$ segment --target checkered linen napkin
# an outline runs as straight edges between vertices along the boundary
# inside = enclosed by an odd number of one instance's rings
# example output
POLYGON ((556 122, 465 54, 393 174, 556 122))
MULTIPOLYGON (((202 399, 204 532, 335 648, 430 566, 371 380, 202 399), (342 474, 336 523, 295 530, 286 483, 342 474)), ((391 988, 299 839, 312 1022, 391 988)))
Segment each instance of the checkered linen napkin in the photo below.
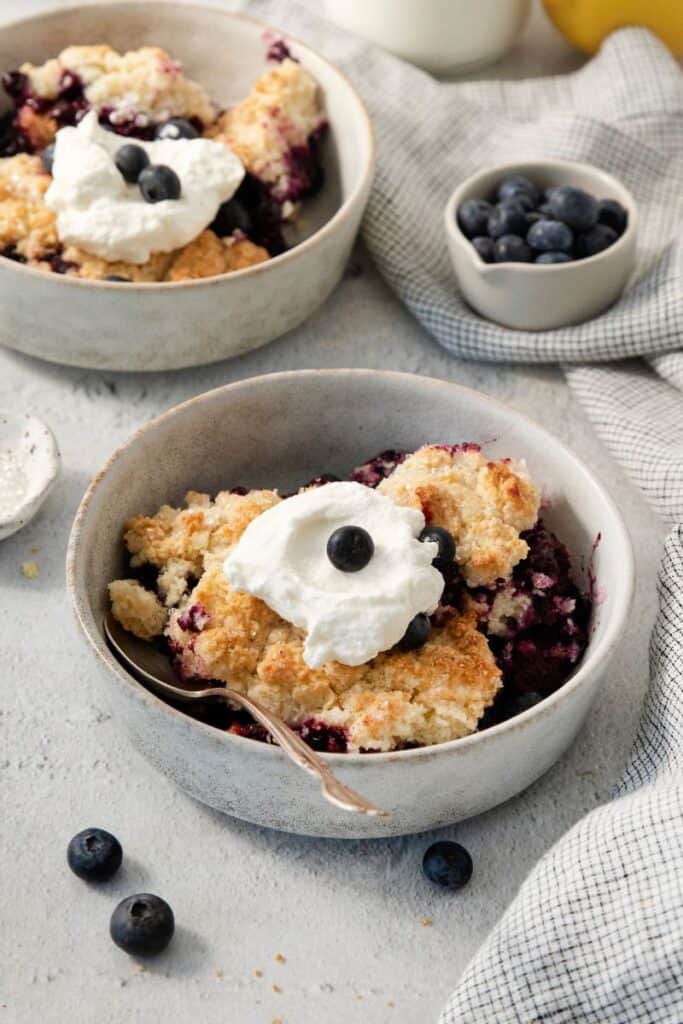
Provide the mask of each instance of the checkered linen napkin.
POLYGON ((614 34, 586 67, 568 76, 517 82, 442 83, 329 24, 288 0, 257 0, 250 7, 260 17, 312 43, 347 72, 367 103, 378 134, 378 169, 363 228, 365 241, 386 281, 442 346, 457 356, 483 360, 561 362, 572 388, 607 445, 672 528, 660 573, 660 610, 651 645, 651 683, 634 749, 616 799, 585 817, 541 860, 466 971, 440 1020, 447 1024, 683 1024, 683 524, 683 477, 683 74, 665 48, 645 30, 627 29, 614 34), (442 226, 442 209, 454 184, 482 166, 509 161, 511 153, 525 158, 554 157, 588 161, 617 175, 636 197, 642 218, 638 267, 627 293, 606 314, 586 324, 543 333, 512 332, 475 316, 455 292, 442 226))

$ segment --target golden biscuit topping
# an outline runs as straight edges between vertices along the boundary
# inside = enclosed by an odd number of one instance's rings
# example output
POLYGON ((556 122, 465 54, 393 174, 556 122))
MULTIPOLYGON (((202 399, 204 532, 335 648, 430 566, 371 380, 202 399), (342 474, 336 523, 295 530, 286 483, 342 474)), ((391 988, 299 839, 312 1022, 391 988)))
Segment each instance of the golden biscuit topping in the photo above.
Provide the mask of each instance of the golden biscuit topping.
POLYGON ((206 125, 215 117, 215 109, 203 87, 182 75, 182 65, 161 48, 148 46, 121 54, 106 45, 69 46, 56 57, 39 66, 26 63, 19 69, 28 76, 32 90, 43 99, 57 98, 65 73, 74 74, 84 85, 85 98, 98 110, 114 110, 114 124, 117 112, 120 116, 134 115, 143 123, 157 123, 173 116, 198 119, 206 125))
POLYGON ((295 61, 287 59, 275 67, 270 69, 255 82, 251 95, 234 107, 220 115, 206 133, 211 138, 222 141, 239 156, 247 171, 272 185, 274 195, 284 198, 289 191, 291 167, 287 159, 292 148, 305 146, 309 137, 325 122, 317 83, 311 74, 295 61))
POLYGON ((350 667, 334 661, 315 669, 308 666, 303 656, 305 633, 281 618, 261 600, 233 589, 223 570, 223 559, 255 517, 281 500, 274 491, 263 490, 240 494, 221 492, 212 503, 208 495, 189 491, 184 510, 163 505, 155 516, 136 516, 126 524, 124 538, 134 568, 149 563, 161 571, 156 584, 168 611, 155 596, 122 580, 112 585, 113 612, 125 627, 147 638, 153 625, 160 623, 175 650, 181 671, 187 675, 224 681, 259 700, 295 726, 312 719, 345 731, 349 750, 390 750, 406 744, 431 744, 457 738, 474 731, 483 712, 490 705, 501 684, 501 674, 484 636, 478 630, 474 608, 452 616, 416 651, 386 651, 362 666, 350 667))
POLYGON ((527 555, 528 547, 518 534, 533 527, 538 515, 540 496, 524 462, 510 460, 488 461, 477 446, 424 446, 408 457, 377 488, 399 504, 421 508, 429 525, 442 526, 451 533, 456 542, 456 561, 468 586, 485 586, 510 577, 515 565, 527 555))

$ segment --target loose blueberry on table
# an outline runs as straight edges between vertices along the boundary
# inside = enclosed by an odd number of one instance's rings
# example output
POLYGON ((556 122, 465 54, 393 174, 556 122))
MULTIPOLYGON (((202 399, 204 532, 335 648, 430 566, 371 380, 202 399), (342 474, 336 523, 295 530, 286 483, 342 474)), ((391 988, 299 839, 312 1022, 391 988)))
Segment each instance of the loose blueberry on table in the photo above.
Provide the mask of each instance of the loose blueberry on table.
POLYGON ((461 845, 452 841, 439 841, 430 846, 425 853, 423 859, 423 871, 428 880, 441 887, 457 891, 469 882, 473 871, 472 859, 468 851, 461 845))
POLYGON ((126 897, 115 909, 110 920, 110 935, 115 944, 125 952, 134 956, 151 956, 162 952, 168 945, 174 933, 175 925, 173 911, 166 901, 156 895, 144 893, 126 897))
POLYGON ((567 263, 592 256, 612 246, 626 229, 628 218, 627 210, 616 200, 608 198, 599 200, 585 191, 570 185, 552 186, 542 191, 538 185, 524 175, 512 175, 501 182, 489 198, 470 198, 461 202, 456 214, 457 224, 483 262, 521 262, 547 265, 567 263))
POLYGON ((97 828, 88 828, 75 835, 69 843, 67 850, 67 861, 70 868, 79 878, 88 881, 106 881, 115 875, 122 862, 122 848, 117 839, 107 831, 97 828))

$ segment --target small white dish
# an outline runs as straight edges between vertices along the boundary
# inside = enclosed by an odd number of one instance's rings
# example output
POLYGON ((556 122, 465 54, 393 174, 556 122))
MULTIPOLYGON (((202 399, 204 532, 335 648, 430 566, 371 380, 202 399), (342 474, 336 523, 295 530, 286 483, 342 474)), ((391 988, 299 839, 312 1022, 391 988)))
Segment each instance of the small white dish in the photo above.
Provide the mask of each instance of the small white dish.
POLYGON ((44 502, 58 475, 61 461, 56 441, 50 429, 40 420, 29 414, 19 415, 0 412, 0 540, 10 536, 27 524, 36 514, 44 502))
POLYGON ((634 268, 638 219, 636 203, 629 191, 613 176, 591 165, 569 161, 548 159, 505 164, 471 175, 457 187, 446 204, 444 219, 450 256, 463 297, 472 308, 486 318, 507 327, 529 331, 548 330, 583 322, 600 314, 617 300, 634 268), (546 265, 510 262, 504 263, 484 263, 457 224, 457 210, 463 201, 471 198, 488 199, 502 179, 514 174, 525 175, 544 189, 559 185, 571 185, 585 190, 599 199, 617 199, 629 213, 625 231, 612 246, 594 256, 562 264, 546 265))

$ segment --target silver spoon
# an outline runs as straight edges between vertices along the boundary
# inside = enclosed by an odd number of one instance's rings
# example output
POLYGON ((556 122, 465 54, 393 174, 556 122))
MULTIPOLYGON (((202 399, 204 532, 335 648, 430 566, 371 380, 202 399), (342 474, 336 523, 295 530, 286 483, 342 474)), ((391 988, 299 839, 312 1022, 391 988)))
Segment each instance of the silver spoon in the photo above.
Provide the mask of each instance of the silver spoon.
POLYGON ((242 707, 266 728, 282 749, 296 764, 318 778, 325 798, 342 809, 374 816, 389 816, 386 812, 338 780, 326 762, 295 732, 282 720, 258 702, 242 693, 227 687, 202 688, 201 685, 182 681, 177 677, 168 658, 152 644, 140 639, 123 629, 109 611, 104 618, 104 632, 111 648, 134 677, 164 697, 188 702, 217 697, 242 707))

